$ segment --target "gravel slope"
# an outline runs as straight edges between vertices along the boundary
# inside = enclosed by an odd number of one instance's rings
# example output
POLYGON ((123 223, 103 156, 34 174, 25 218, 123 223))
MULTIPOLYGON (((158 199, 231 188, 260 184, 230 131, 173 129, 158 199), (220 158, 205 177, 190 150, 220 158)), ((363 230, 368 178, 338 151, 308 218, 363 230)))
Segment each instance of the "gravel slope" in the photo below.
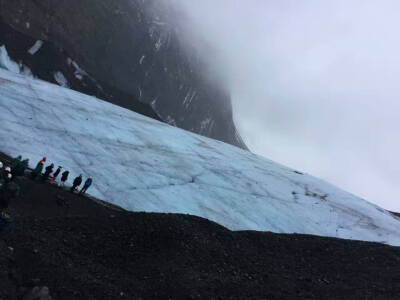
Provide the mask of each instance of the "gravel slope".
POLYGON ((14 223, 0 234, 0 299, 14 299, 30 292, 35 287, 48 287, 53 299, 287 299, 400 299, 400 248, 372 243, 299 235, 284 235, 256 232, 232 232, 214 223, 201 218, 187 215, 130 213, 114 207, 107 207, 86 198, 76 196, 51 186, 20 179, 23 194, 21 198, 13 203, 10 211, 15 219, 14 223), (70 204, 61 206, 56 203, 65 201, 70 204))

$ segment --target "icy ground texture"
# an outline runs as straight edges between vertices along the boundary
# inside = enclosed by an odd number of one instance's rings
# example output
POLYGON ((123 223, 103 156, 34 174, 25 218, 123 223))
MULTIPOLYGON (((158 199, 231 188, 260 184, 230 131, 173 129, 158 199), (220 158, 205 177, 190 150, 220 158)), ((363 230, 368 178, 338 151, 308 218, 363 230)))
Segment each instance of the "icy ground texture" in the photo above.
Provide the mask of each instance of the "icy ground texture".
POLYGON ((0 129, 1 151, 13 156, 20 154, 31 159, 32 167, 43 155, 47 156, 48 161, 72 170, 70 181, 80 173, 94 178, 94 184, 89 190, 92 195, 134 211, 185 213, 201 216, 217 222, 234 230, 257 230, 287 233, 303 233, 382 242, 400 246, 400 221, 382 209, 309 175, 303 175, 269 160, 238 148, 179 129, 85 95, 54 85, 0 69, 0 129))

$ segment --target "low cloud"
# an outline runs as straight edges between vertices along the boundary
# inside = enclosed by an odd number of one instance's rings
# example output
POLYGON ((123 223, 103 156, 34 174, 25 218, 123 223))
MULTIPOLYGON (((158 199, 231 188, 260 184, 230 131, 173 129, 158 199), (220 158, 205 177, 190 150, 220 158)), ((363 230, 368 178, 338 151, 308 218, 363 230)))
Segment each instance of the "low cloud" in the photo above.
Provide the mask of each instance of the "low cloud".
POLYGON ((180 19, 186 30, 187 42, 209 46, 200 50, 213 71, 219 75, 232 94, 235 122, 247 144, 253 152, 324 179, 385 208, 400 211, 400 157, 399 131, 400 127, 400 37, 397 31, 400 26, 398 15, 400 5, 399 1, 345 0, 326 1, 308 0, 304 1, 288 0, 277 1, 257 0, 207 0, 197 1, 175 0, 176 5, 187 17, 180 19))

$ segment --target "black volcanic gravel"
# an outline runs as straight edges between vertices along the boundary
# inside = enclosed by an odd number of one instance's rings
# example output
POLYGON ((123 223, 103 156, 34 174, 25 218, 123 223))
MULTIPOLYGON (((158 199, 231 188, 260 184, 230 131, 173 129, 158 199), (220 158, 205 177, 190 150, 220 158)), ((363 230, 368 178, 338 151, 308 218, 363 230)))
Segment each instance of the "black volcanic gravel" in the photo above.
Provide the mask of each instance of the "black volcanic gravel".
POLYGON ((19 179, 23 192, 22 197, 13 203, 10 212, 16 220, 0 234, 0 299, 21 299, 35 287, 47 286, 53 299, 247 299, 400 299, 400 248, 371 243, 301 235, 284 235, 256 232, 232 232, 217 224, 201 218, 187 215, 163 214, 129 213, 114 207, 107 207, 90 199, 74 195, 47 184, 34 183, 27 179, 19 179), (70 205, 59 204, 65 201, 70 205))

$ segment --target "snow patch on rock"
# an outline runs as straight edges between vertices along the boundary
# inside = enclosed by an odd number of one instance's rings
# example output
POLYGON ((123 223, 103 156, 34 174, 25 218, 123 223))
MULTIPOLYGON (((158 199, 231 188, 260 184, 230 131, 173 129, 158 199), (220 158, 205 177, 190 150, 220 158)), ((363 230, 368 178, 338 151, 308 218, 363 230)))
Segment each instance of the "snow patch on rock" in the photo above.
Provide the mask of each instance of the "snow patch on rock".
POLYGON ((6 48, 4 44, 3 46, 0 46, 0 68, 10 71, 14 73, 20 73, 20 68, 19 64, 13 61, 9 56, 6 48))
POLYGON ((76 78, 81 81, 86 77, 90 78, 94 83, 95 81, 95 80, 89 76, 87 72, 82 69, 77 63, 70 58, 68 58, 67 62, 69 66, 71 66, 75 69, 74 74, 75 78, 76 78))
POLYGON ((63 74, 62 72, 58 71, 54 73, 54 78, 57 83, 61 86, 67 88, 69 88, 69 84, 66 78, 63 74))
POLYGON ((0 47, 0 68, 10 71, 17 74, 21 74, 33 78, 34 76, 32 72, 29 67, 21 63, 18 63, 12 60, 9 56, 6 48, 4 45, 0 47))
POLYGON ((34 55, 40 50, 44 43, 43 41, 39 40, 35 42, 35 43, 28 51, 29 54, 34 55))
POLYGON ((25 65, 21 65, 20 67, 20 71, 19 73, 28 77, 30 77, 34 78, 34 77, 33 73, 29 67, 25 65))

